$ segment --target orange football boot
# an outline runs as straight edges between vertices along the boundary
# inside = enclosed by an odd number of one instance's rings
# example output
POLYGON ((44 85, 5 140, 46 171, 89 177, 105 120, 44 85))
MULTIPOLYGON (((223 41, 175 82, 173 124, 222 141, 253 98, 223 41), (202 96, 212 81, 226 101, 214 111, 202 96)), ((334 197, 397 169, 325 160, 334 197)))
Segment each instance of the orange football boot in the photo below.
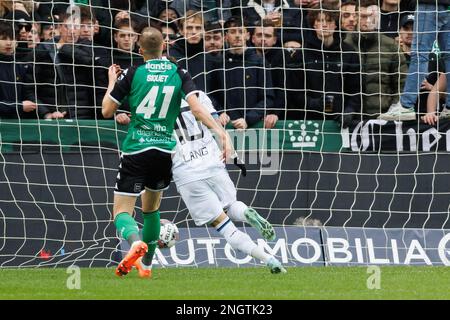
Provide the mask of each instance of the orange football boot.
POLYGON ((137 241, 132 244, 132 245, 129 251, 123 260, 121 261, 116 269, 115 274, 118 276, 123 276, 129 273, 131 270, 137 259, 141 257, 148 251, 148 247, 146 243, 142 241, 137 241))
POLYGON ((139 277, 144 278, 151 278, 152 276, 152 268, 151 266, 147 266, 142 263, 142 257, 141 257, 136 260, 134 265, 138 271, 139 275, 139 277))

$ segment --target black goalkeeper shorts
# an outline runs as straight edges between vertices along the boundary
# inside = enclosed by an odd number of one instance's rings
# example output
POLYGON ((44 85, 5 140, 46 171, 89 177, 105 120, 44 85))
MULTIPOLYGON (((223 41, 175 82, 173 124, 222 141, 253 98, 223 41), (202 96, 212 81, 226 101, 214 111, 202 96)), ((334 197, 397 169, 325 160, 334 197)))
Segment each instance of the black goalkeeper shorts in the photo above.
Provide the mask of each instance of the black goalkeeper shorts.
POLYGON ((114 191, 117 194, 136 196, 140 195, 146 188, 152 191, 161 191, 168 188, 172 177, 172 154, 153 149, 151 149, 141 153, 130 155, 122 155, 120 161, 119 168, 114 191))

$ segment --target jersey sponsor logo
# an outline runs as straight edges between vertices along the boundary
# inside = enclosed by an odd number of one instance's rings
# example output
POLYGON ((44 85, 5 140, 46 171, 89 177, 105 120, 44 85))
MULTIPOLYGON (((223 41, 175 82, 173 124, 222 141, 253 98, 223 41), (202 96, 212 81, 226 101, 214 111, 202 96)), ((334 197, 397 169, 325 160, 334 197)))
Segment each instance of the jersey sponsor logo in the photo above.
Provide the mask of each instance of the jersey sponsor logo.
POLYGON ((147 75, 147 82, 163 82, 163 83, 167 81, 168 77, 168 75, 147 75))
POLYGON ((197 150, 190 151, 189 154, 183 154, 183 158, 185 162, 189 162, 195 159, 197 159, 205 156, 209 154, 207 147, 203 147, 197 150))
POLYGON ((138 135, 143 136, 151 136, 152 134, 151 132, 139 129, 138 128, 137 133, 138 135))
MULTIPOLYGON (((155 132, 138 129, 136 133, 138 134, 136 135, 147 137, 154 136, 154 133, 155 132)), ((160 123, 158 123, 153 126, 153 130, 159 132, 165 132, 167 131, 167 127, 159 124, 160 123)), ((148 129, 146 130, 151 130, 147 128, 149 127, 145 127, 148 129)))
MULTIPOLYGON (((151 131, 152 129, 145 125, 143 125, 142 128, 146 130, 144 130, 138 129, 137 132, 138 135, 143 136, 152 136, 153 134, 151 131), (144 131, 147 130, 149 131, 144 131)), ((167 127, 158 123, 157 123, 153 125, 153 130, 153 131, 160 132, 167 132, 167 127)))
POLYGON ((148 70, 155 72, 164 72, 170 70, 172 70, 172 64, 168 63, 161 63, 157 64, 151 63, 147 63, 145 67, 148 70))
POLYGON ((160 123, 158 123, 154 125, 153 128, 156 131, 161 132, 165 132, 167 131, 167 127, 159 124, 160 123))
POLYGON ((172 142, 171 139, 163 137, 159 137, 160 136, 156 137, 145 137, 147 138, 142 137, 138 140, 140 144, 147 143, 165 143, 172 142))
MULTIPOLYGON (((165 131, 159 131, 155 130, 151 131, 138 130, 136 135, 135 136, 133 132, 133 138, 131 138, 135 141, 137 140, 140 144, 147 143, 161 143, 172 142, 172 138, 171 136, 166 134, 165 131)), ((162 130, 165 126, 161 126, 163 127, 162 130)))

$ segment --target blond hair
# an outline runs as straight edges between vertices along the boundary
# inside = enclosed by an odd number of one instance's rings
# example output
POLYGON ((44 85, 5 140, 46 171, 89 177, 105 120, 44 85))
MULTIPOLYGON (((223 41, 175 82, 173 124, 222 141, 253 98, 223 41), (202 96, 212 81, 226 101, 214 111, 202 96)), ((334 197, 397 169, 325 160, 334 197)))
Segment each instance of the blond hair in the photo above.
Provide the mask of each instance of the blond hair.
POLYGON ((152 58, 156 58, 160 56, 162 52, 163 37, 161 33, 158 29, 151 27, 147 27, 143 29, 139 39, 139 44, 144 54, 152 58))
POLYGON ((34 7, 33 1, 29 0, 24 1, 12 0, 0 0, 0 16, 4 16, 7 12, 10 12, 14 10, 13 5, 21 2, 27 11, 27 14, 31 16, 31 14, 33 11, 33 5, 34 7))
POLYGON ((189 20, 193 20, 193 21, 203 25, 203 16, 201 12, 200 11, 192 10, 187 10, 184 17, 180 19, 180 28, 183 29, 185 25, 185 23, 189 20))

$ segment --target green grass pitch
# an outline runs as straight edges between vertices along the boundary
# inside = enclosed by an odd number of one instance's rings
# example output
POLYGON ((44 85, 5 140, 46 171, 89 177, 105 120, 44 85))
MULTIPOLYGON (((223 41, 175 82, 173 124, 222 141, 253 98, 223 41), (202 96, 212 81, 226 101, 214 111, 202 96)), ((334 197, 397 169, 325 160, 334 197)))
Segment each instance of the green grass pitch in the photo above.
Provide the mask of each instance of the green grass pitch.
POLYGON ((381 267, 380 280, 380 289, 368 289, 367 282, 370 275, 365 267, 310 267, 288 268, 288 273, 273 275, 265 268, 167 268, 155 269, 153 279, 139 279, 136 270, 122 278, 116 277, 112 268, 80 269, 80 289, 67 289, 67 281, 70 276, 65 268, 49 269, 0 269, 0 299, 166 299, 170 300, 197 299, 359 299, 450 299, 450 267, 381 267))

